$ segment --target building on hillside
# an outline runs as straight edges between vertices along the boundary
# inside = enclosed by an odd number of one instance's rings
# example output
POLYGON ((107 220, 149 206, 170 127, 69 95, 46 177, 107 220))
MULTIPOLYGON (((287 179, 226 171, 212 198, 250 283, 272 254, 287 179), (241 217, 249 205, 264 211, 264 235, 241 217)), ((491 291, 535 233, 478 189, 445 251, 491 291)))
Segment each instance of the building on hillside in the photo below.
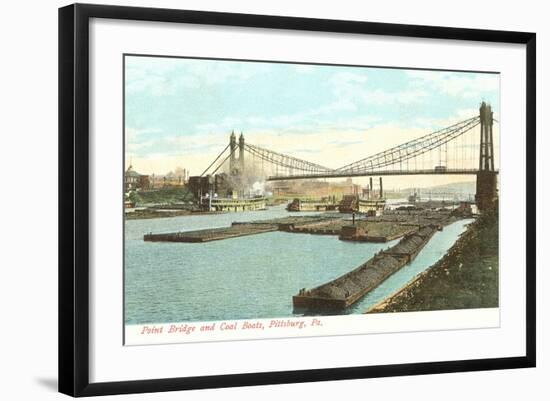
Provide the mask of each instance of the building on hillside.
POLYGON ((150 185, 149 176, 140 174, 134 170, 131 164, 126 171, 124 176, 125 186, 125 191, 127 192, 133 190, 142 190, 149 189, 150 185))
POLYGON ((184 168, 178 167, 173 171, 171 171, 162 177, 162 187, 175 187, 182 186, 186 185, 189 179, 189 172, 184 168))

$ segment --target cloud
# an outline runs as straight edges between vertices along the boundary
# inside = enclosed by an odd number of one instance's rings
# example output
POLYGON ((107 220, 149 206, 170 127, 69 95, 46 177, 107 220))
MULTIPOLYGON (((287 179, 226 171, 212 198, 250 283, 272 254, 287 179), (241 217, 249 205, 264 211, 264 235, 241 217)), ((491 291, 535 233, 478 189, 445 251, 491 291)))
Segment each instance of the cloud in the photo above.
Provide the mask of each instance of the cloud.
POLYGON ((494 92, 498 92, 500 83, 499 75, 495 74, 481 73, 461 73, 447 72, 425 71, 407 71, 407 75, 413 79, 411 86, 415 87, 430 88, 451 96, 467 98, 479 98, 481 93, 494 92))
POLYGON ((361 84, 366 83, 368 79, 367 77, 367 73, 363 72, 363 73, 344 71, 346 72, 340 72, 333 74, 330 80, 331 84, 337 87, 342 85, 346 85, 361 84))
POLYGON ((264 74, 272 67, 266 63, 228 62, 228 61, 171 58, 133 57, 126 58, 125 79, 127 93, 140 93, 144 92, 156 97, 171 95, 187 88, 199 88, 218 85, 230 81, 245 81, 258 74, 264 74))
MULTIPOLYGON (((347 99, 336 98, 336 99, 327 103, 300 112, 274 115, 254 115, 239 117, 226 117, 218 121, 195 125, 196 132, 208 133, 213 132, 229 132, 234 129, 249 131, 253 131, 275 129, 282 131, 294 130, 299 131, 319 129, 327 125, 348 124, 350 120, 345 116, 339 116, 339 113, 356 111, 357 107, 353 102, 347 99)), ((359 119, 364 122, 368 118, 369 122, 377 120, 371 116, 363 116, 359 119)))
POLYGON ((425 90, 421 88, 404 88, 400 90, 387 90, 384 86, 385 82, 379 82, 373 87, 374 83, 370 84, 367 73, 353 73, 348 71, 334 74, 329 81, 335 96, 340 102, 347 102, 347 104, 352 105, 354 110, 361 106, 384 105, 392 104, 397 105, 411 104, 421 102, 429 97, 429 93, 425 90))
MULTIPOLYGON (((171 162, 175 163, 165 170, 174 169, 177 165, 191 169, 192 174, 198 174, 226 147, 231 130, 243 130, 247 142, 323 165, 336 168, 479 114, 471 98, 479 99, 481 93, 498 93, 498 75, 473 74, 426 71, 398 71, 371 73, 369 69, 333 69, 329 75, 326 70, 309 65, 286 65, 277 73, 269 74, 281 65, 262 63, 237 63, 208 60, 166 59, 148 59, 128 61, 126 79, 128 93, 138 93, 134 100, 180 93, 199 97, 205 93, 204 102, 194 109, 192 104, 185 114, 170 97, 157 109, 167 112, 160 117, 152 112, 139 110, 134 125, 156 125, 164 128, 140 129, 126 128, 127 153, 137 162, 142 162, 143 173, 160 172, 171 162), (309 74, 299 77, 301 85, 288 89, 285 107, 254 107, 257 100, 253 95, 262 82, 283 82, 288 71, 293 79, 299 74, 309 74), (233 91, 239 99, 230 102, 211 95, 227 90, 226 83, 237 84, 242 90, 233 91), (250 79, 262 74, 267 76, 256 79, 250 79), (432 107, 437 102, 445 107, 432 107), (471 104, 475 108, 462 108, 471 104), (185 92, 186 87, 195 89, 185 92), (456 110, 452 115, 447 110, 456 110)), ((280 93, 280 86, 276 85, 274 89, 269 87, 275 97, 280 93)))
POLYGON ((361 95, 361 100, 366 104, 389 105, 387 104, 399 105, 419 103, 429 98, 430 94, 426 91, 421 89, 409 89, 391 92, 378 89, 377 90, 366 92, 361 95))
POLYGON ((163 132, 162 130, 154 128, 148 129, 138 129, 131 127, 125 127, 125 149, 128 154, 135 154, 144 151, 154 144, 154 140, 149 138, 153 135, 157 135, 163 132))

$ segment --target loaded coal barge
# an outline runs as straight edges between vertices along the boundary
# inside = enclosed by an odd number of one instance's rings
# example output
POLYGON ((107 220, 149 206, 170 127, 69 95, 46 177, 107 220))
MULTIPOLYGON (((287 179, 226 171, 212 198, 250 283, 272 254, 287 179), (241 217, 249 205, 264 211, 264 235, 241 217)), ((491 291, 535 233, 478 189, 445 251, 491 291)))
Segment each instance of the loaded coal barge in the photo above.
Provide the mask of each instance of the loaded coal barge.
POLYGON ((293 304, 295 311, 305 310, 312 311, 331 311, 344 309, 352 305, 379 285, 391 275, 412 261, 441 226, 435 225, 426 225, 406 235, 394 246, 378 253, 365 263, 351 271, 333 280, 312 289, 301 289, 298 294, 293 296, 293 304))

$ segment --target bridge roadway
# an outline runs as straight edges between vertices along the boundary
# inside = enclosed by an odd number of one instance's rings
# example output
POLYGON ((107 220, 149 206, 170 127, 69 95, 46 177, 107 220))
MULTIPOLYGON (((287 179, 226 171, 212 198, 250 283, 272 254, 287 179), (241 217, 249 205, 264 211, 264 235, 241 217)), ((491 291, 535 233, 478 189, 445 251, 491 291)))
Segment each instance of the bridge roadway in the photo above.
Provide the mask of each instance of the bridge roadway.
MULTIPOLYGON (((475 175, 481 170, 477 169, 426 169, 422 170, 389 170, 348 172, 344 171, 341 172, 337 171, 322 173, 305 174, 281 176, 270 176, 266 179, 269 181, 278 181, 302 179, 334 178, 347 178, 354 177, 377 176, 392 176, 415 175, 475 175)), ((494 172, 498 175, 498 169, 494 172)))

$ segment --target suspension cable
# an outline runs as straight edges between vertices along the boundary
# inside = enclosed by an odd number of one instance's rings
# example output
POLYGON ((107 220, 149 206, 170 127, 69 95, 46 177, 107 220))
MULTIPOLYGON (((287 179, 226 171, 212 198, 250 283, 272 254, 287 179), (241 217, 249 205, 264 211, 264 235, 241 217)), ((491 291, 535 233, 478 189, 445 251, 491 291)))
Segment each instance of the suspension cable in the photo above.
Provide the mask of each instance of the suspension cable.
MULTIPOLYGON (((210 169, 228 148, 229 148, 230 144, 228 144, 223 150, 214 160, 203 172, 200 176, 201 177, 210 169)), ((235 152, 234 151, 234 150, 231 150, 230 155, 235 152)), ((212 174, 214 174, 213 172, 212 174)), ((217 172, 217 169, 216 170, 217 172)))
POLYGON ((230 152, 230 153, 218 166, 211 174, 212 175, 214 175, 225 162, 231 157, 234 152, 230 152))
POLYGON ((368 169, 367 164, 370 163, 371 168, 379 168, 393 164, 393 160, 387 158, 387 155, 391 155, 396 152, 405 147, 418 148, 418 149, 403 156, 406 159, 414 157, 429 152, 430 159, 435 156, 432 151, 449 141, 463 134, 481 123, 478 116, 474 117, 414 140, 360 160, 334 170, 341 173, 346 172, 356 172, 368 169))

